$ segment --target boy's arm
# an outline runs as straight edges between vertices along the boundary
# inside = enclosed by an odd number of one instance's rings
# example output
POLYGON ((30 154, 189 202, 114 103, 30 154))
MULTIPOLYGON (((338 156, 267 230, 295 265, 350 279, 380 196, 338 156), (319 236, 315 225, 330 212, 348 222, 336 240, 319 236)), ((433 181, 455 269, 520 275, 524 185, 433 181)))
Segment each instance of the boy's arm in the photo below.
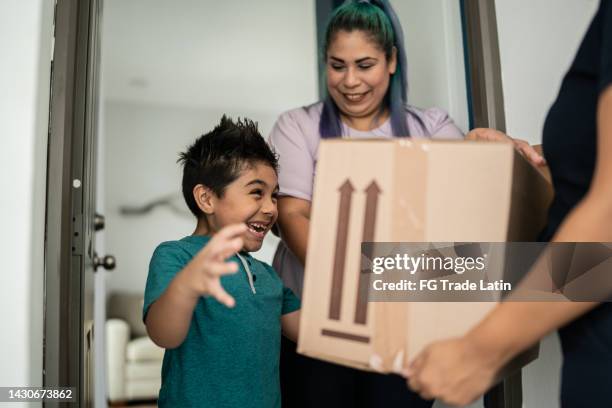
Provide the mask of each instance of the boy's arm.
POLYGON ((300 310, 298 310, 281 316, 281 322, 283 335, 288 338, 294 342, 297 342, 299 332, 300 310))
POLYGON ((176 348, 182 343, 186 336, 190 325, 193 312, 198 300, 199 296, 194 296, 181 282, 181 275, 184 269, 170 284, 166 290, 150 307, 147 313, 145 322, 148 334, 155 344, 161 347, 169 349, 176 348))
POLYGON ((176 348, 184 341, 190 325, 193 312, 200 296, 212 296, 221 303, 233 308, 234 300, 221 286, 220 277, 226 274, 235 273, 238 269, 238 265, 234 262, 225 263, 226 259, 241 249, 243 245, 241 236, 246 230, 246 225, 240 224, 227 227, 218 232, 202 250, 177 274, 160 297, 152 303, 146 315, 145 322, 149 336, 159 346, 165 348, 176 348))

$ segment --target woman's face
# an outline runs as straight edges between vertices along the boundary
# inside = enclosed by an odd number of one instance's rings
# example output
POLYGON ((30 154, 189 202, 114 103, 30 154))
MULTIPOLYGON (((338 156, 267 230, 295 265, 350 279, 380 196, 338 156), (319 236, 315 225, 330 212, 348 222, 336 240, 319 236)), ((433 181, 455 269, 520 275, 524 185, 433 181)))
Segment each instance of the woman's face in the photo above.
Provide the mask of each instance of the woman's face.
POLYGON ((342 114, 349 119, 362 119, 373 118, 380 110, 383 100, 388 88, 391 74, 395 73, 396 65, 395 49, 391 58, 387 61, 385 54, 363 31, 354 30, 350 31, 340 31, 336 33, 327 50, 327 61, 326 66, 328 91, 342 114))

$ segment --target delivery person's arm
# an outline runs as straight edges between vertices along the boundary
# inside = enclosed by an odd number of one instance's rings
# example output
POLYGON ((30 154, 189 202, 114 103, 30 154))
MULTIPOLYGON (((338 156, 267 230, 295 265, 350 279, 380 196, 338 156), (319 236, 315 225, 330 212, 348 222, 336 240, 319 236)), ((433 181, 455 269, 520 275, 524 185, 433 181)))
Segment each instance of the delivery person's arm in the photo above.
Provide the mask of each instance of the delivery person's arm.
POLYGON ((278 222, 282 235, 284 241, 290 250, 296 255, 303 265, 305 265, 305 261, 307 249, 311 205, 310 201, 293 197, 285 196, 278 199, 278 212, 279 210, 278 222))
MULTIPOLYGON (((433 343, 417 356, 406 372, 410 387, 426 398, 438 398, 453 405, 464 405, 474 400, 492 385, 495 375, 504 364, 548 333, 568 323, 596 306, 594 302, 507 302, 499 305, 477 326, 466 337, 433 343)), ((612 104, 612 85, 601 94, 598 105, 597 126, 597 160, 592 183, 585 197, 570 213, 560 227, 553 240, 559 242, 612 242, 612 159, 612 104)))

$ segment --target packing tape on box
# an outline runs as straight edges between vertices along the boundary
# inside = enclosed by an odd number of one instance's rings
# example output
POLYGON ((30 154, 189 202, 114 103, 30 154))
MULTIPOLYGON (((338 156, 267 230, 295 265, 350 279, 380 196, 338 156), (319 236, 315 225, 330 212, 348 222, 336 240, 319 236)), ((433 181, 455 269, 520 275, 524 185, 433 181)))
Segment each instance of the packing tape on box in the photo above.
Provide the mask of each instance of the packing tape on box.
POLYGON ((406 303, 396 302, 377 302, 374 315, 374 332, 381 334, 377 336, 373 336, 372 351, 373 349, 373 361, 379 363, 379 366, 374 368, 386 373, 393 372, 397 372, 408 364, 407 347, 407 339, 405 327, 408 321, 408 309, 406 303))

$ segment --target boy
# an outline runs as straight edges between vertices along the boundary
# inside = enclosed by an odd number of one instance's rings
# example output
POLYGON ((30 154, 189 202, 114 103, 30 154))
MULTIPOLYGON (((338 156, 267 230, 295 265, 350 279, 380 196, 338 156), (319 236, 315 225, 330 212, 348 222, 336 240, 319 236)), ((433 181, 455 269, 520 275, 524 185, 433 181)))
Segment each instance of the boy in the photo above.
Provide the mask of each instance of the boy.
POLYGON ((162 370, 162 383, 158 403, 161 407, 280 407, 279 358, 281 327, 285 335, 295 340, 297 336, 299 316, 299 300, 284 286, 272 267, 251 257, 248 253, 259 249, 265 236, 277 219, 277 158, 259 133, 255 124, 248 120, 234 122, 224 116, 213 131, 201 137, 179 158, 183 165, 182 191, 187 204, 198 220, 194 234, 177 241, 164 242, 157 247, 152 257, 146 286, 143 316, 149 335, 155 343, 166 349, 162 370))

